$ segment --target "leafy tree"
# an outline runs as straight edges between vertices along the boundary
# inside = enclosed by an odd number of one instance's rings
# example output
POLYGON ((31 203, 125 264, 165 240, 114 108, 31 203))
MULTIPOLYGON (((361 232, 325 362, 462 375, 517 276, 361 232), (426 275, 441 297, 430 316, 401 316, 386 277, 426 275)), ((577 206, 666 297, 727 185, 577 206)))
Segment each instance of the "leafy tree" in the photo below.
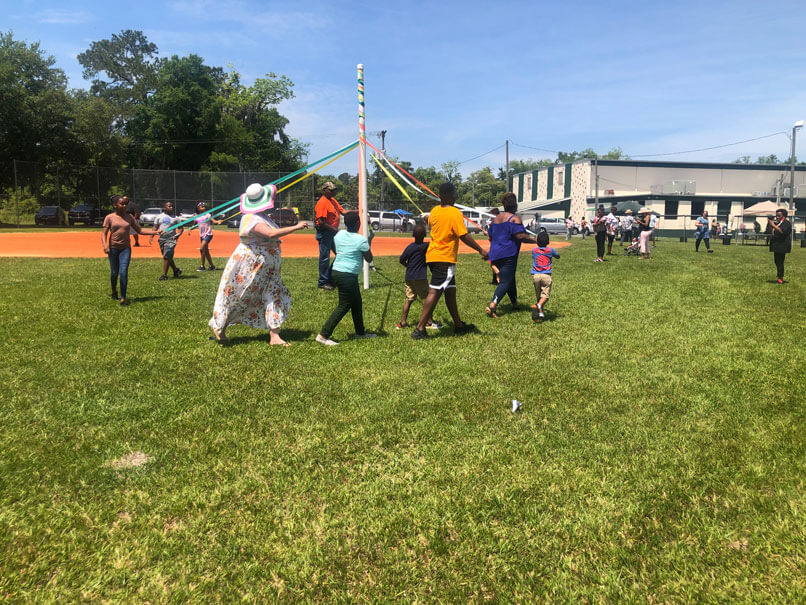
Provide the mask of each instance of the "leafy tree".
POLYGON ((158 50, 156 45, 148 41, 143 32, 138 30, 123 30, 118 34, 113 34, 110 39, 93 42, 85 52, 79 54, 77 58, 83 68, 83 78, 92 80, 91 93, 123 105, 137 105, 145 103, 148 97, 155 89, 161 61, 157 56, 158 50))
POLYGON ((71 119, 64 71, 55 67, 55 59, 41 51, 39 43, 28 44, 14 39, 12 32, 0 33, 0 143, 0 165, 10 167, 0 175, 0 185, 13 185, 13 174, 10 168, 13 158, 39 162, 46 162, 58 158, 66 158, 72 150, 71 119))
POLYGON ((217 152, 226 154, 237 161, 237 169, 277 171, 299 169, 307 152, 307 146, 287 136, 285 131, 288 121, 275 107, 283 101, 293 97, 293 82, 285 76, 269 73, 263 78, 258 78, 250 88, 240 83, 240 73, 232 69, 223 79, 220 95, 223 100, 221 120, 218 127, 220 143, 216 147, 217 152))
POLYGON ((145 103, 137 107, 134 116, 127 126, 127 131, 139 144, 134 146, 136 165, 151 168, 186 170, 200 170, 215 150, 218 126, 221 118, 223 101, 217 94, 223 78, 223 70, 206 66, 200 56, 192 54, 186 57, 173 56, 162 64, 157 77, 156 90, 145 103))
POLYGON ((457 161, 449 161, 441 164, 442 171, 444 175, 445 180, 449 182, 456 183, 461 182, 461 175, 459 171, 459 167, 460 163, 457 161))

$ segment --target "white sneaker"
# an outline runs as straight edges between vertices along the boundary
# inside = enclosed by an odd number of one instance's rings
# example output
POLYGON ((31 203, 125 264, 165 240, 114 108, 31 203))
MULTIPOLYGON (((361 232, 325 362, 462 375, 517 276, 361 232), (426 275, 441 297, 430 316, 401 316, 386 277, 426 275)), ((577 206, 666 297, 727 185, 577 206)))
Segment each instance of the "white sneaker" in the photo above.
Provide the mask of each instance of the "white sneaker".
POLYGON ((372 339, 377 337, 377 334, 373 333, 366 332, 363 334, 357 334, 353 337, 356 339, 372 339))
POLYGON ((315 339, 318 343, 329 346, 334 346, 338 344, 339 343, 328 338, 323 337, 320 333, 315 339))

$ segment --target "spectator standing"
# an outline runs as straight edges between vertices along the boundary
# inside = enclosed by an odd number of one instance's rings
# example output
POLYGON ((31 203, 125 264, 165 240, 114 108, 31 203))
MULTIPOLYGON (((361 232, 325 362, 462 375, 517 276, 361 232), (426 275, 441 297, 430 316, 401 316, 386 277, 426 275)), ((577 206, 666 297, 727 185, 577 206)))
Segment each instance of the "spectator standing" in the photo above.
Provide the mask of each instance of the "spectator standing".
POLYGON ((588 223, 584 215, 581 219, 580 224, 580 228, 583 240, 585 239, 588 233, 588 223))
POLYGON ((788 218, 788 210, 780 208, 776 211, 775 219, 769 222, 772 230, 769 247, 770 251, 774 253, 774 260, 777 271, 777 284, 783 284, 785 258, 787 253, 791 252, 791 240, 792 226, 788 218))
POLYGON ((566 241, 570 240, 573 234, 574 224, 573 218, 569 215, 565 220, 566 232, 566 241))
POLYGON ((651 211, 645 207, 639 210, 639 217, 637 222, 639 230, 640 246, 640 259, 650 259, 649 243, 649 239, 652 233, 651 220, 651 211))
POLYGON ((625 210, 625 215, 621 219, 621 231, 620 246, 623 246, 624 242, 630 242, 632 237, 632 231, 634 220, 632 214, 632 210, 625 210))
POLYGON ((619 220, 616 214, 617 210, 616 206, 611 206, 609 214, 606 216, 607 234, 607 254, 612 256, 612 248, 616 233, 619 227, 619 220))
POLYGON ((603 258, 605 250, 605 241, 607 234, 607 220, 604 214, 604 210, 602 206, 599 206, 596 211, 593 221, 593 229, 595 236, 597 251, 597 257, 594 262, 604 262, 603 258))
POLYGON ((346 213, 334 196, 336 188, 335 184, 329 181, 322 185, 322 195, 315 205, 316 233, 316 239, 319 244, 319 257, 318 268, 319 272, 318 287, 325 290, 333 290, 335 286, 331 284, 330 254, 335 251, 334 238, 338 230, 341 216, 346 213))

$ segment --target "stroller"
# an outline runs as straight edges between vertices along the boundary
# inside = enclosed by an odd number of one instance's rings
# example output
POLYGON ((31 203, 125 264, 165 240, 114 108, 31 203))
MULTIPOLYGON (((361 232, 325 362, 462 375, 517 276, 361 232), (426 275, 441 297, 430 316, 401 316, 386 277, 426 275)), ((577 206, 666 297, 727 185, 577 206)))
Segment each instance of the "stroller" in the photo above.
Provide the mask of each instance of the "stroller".
POLYGON ((628 256, 633 255, 638 256, 640 253, 640 243, 638 238, 633 238, 629 246, 625 247, 625 255, 628 256))

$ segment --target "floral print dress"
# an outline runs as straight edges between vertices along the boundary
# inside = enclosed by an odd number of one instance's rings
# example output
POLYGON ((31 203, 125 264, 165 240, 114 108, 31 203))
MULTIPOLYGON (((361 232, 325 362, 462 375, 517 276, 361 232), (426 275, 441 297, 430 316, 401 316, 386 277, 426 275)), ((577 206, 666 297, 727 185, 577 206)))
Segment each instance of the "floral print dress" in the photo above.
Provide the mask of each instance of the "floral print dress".
POLYGON ((240 243, 227 262, 220 282, 209 326, 218 332, 230 325, 236 323, 260 329, 278 329, 286 319, 290 308, 291 297, 281 278, 281 252, 279 239, 269 239, 253 233, 254 226, 262 223, 276 229, 277 225, 270 220, 255 214, 244 215, 240 225, 240 243))

